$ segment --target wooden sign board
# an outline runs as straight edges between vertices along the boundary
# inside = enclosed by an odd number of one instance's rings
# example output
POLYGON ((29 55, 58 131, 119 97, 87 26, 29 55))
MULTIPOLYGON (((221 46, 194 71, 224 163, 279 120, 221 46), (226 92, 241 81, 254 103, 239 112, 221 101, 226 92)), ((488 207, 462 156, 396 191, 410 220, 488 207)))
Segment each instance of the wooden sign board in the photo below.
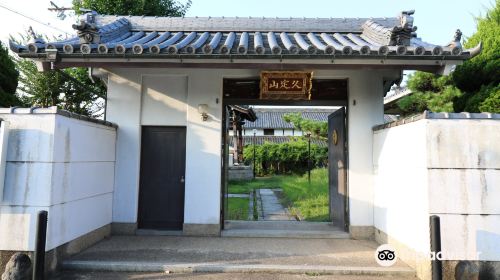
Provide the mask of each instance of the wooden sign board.
POLYGON ((313 72, 294 72, 272 71, 261 71, 260 95, 260 99, 269 100, 310 100, 311 96, 312 80, 313 72))

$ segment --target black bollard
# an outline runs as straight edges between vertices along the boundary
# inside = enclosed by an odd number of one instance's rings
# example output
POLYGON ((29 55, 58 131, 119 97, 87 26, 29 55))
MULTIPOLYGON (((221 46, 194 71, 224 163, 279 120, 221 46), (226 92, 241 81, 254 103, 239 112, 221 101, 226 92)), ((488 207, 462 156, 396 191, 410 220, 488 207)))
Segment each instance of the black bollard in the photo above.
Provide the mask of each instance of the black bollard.
POLYGON ((442 280, 442 263, 440 259, 438 259, 438 253, 440 257, 442 255, 441 250, 441 240, 440 219, 438 215, 434 215, 430 217, 430 231, 431 253, 434 253, 434 258, 431 263, 432 271, 432 280, 442 280))
POLYGON ((35 245, 33 275, 33 280, 44 280, 45 257, 46 237, 47 226, 48 216, 48 211, 39 211, 38 216, 36 232, 36 241, 35 245))

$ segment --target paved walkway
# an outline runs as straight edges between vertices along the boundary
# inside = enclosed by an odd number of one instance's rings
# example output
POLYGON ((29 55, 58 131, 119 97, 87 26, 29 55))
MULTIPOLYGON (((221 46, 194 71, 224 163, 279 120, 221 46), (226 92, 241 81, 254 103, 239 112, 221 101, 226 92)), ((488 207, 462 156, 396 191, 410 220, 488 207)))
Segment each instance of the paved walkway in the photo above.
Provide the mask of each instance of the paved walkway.
POLYGON ((259 220, 266 220, 264 221, 273 220, 273 221, 280 220, 296 220, 281 204, 278 198, 275 193, 272 189, 258 189, 259 197, 261 202, 262 214, 263 215, 259 215, 259 220))
POLYGON ((413 277, 415 272, 400 260, 393 266, 388 268, 379 266, 375 260, 375 250, 378 245, 372 241, 341 239, 247 238, 193 237, 141 236, 114 236, 103 241, 68 260, 63 263, 63 269, 71 271, 82 271, 86 273, 93 271, 124 272, 130 271, 151 273, 168 271, 173 274, 186 273, 254 273, 258 274, 271 273, 296 275, 317 274, 380 276, 388 276, 413 277))

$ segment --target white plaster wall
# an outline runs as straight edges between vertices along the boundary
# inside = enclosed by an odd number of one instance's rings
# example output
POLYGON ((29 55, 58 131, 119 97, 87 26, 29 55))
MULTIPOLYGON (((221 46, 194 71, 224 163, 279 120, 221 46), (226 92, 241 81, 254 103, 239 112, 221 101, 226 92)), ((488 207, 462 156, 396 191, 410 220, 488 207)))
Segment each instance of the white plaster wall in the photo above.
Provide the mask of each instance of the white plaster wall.
POLYGON ((284 136, 284 132, 283 129, 275 129, 274 132, 274 136, 284 136))
POLYGON ((284 129, 284 136, 294 136, 294 130, 292 129, 284 129))
MULTIPOLYGON (((424 253, 429 251, 429 207, 427 181, 427 157, 426 134, 426 121, 419 121, 405 125, 374 131, 373 144, 375 184, 374 201, 374 223, 375 227, 414 251, 424 253)), ((413 262, 417 260, 407 260, 404 255, 402 260, 413 262)))
MULTIPOLYGON (((244 129, 243 134, 245 136, 253 136, 253 129, 244 129)), ((256 129, 255 128, 256 132, 255 136, 263 136, 264 134, 264 130, 262 129, 256 129)))
POLYGON ((48 210, 48 230, 46 250, 50 250, 94 230, 111 223, 112 211, 112 194, 113 190, 116 130, 110 127, 53 114, 9 114, 0 116, 9 120, 12 129, 10 133, 6 169, 4 197, 0 205, 0 250, 33 250, 37 212, 41 210, 48 210))
POLYGON ((373 135, 372 126, 383 123, 383 75, 388 73, 377 71, 353 71, 349 78, 348 136, 349 150, 348 157, 349 213, 351 226, 374 226, 373 199, 374 193, 372 149, 373 147, 373 135))
POLYGON ((4 178, 6 166, 6 158, 8 142, 9 129, 8 122, 4 121, 0 119, 0 201, 2 201, 3 197, 4 182, 4 178))
POLYGON ((159 125, 182 126, 186 126, 187 120, 186 116, 187 104, 188 77, 185 75, 161 75, 155 76, 150 75, 142 77, 142 98, 141 121, 141 125, 159 125))
POLYGON ((374 132, 375 200, 375 227, 387 233, 391 239, 396 240, 417 252, 426 252, 430 251, 429 228, 429 216, 438 215, 441 220, 441 235, 443 259, 450 260, 477 260, 500 261, 500 204, 498 203, 500 195, 500 120, 450 119, 425 119, 419 121, 374 132))
POLYGON ((442 249, 446 259, 457 260, 481 260, 500 261, 500 205, 500 120, 448 119, 450 120, 429 120, 427 130, 428 168, 429 176, 428 181, 430 208, 430 215, 436 214, 441 217, 442 240, 442 249))
POLYGON ((182 125, 187 127, 185 199, 185 223, 200 224, 218 224, 220 207, 221 129, 222 103, 222 77, 258 77, 258 72, 250 70, 224 70, 216 71, 204 69, 112 69, 109 78, 107 120, 118 124, 117 153, 113 215, 113 222, 137 223, 138 192, 139 188, 141 124, 173 126, 182 125), (207 104, 209 108, 209 118, 207 122, 203 122, 198 112, 198 104, 207 104), (166 97, 163 92, 174 93, 175 98, 166 97), (146 96, 151 94, 153 88, 155 98, 146 96), (181 99, 185 98, 184 104, 181 99))
MULTIPOLYGON (((141 119, 151 112, 158 112, 147 117, 149 125, 178 125, 181 113, 177 110, 178 116, 171 120, 165 118, 163 114, 157 115, 164 108, 157 104, 152 107, 154 102, 144 102, 144 93, 148 91, 142 88, 145 83, 150 87, 169 91, 164 81, 169 78, 170 83, 183 83, 187 79, 186 127, 187 131, 185 223, 219 224, 220 193, 222 88, 222 78, 237 78, 258 77, 261 70, 187 69, 111 69, 109 79, 107 120, 118 124, 116 171, 113 211, 113 222, 137 223, 137 215, 139 179, 140 145, 140 124, 145 122, 141 119), (208 104, 210 116, 208 122, 202 122, 197 109, 199 104, 208 104)), ((383 105, 382 78, 387 75, 398 76, 398 71, 323 71, 314 71, 315 78, 350 78, 349 103, 356 99, 357 103, 349 113, 349 126, 354 127, 349 133, 351 155, 348 160, 352 170, 349 174, 350 190, 355 197, 351 202, 351 223, 355 225, 373 225, 373 216, 372 147, 371 142, 373 125, 383 123, 383 105)), ((263 135, 263 130, 258 130, 256 135, 263 135)), ((250 129, 245 134, 253 135, 250 129)), ((302 135, 296 131, 294 135, 302 135)), ((179 104, 176 108, 184 107, 179 104)))

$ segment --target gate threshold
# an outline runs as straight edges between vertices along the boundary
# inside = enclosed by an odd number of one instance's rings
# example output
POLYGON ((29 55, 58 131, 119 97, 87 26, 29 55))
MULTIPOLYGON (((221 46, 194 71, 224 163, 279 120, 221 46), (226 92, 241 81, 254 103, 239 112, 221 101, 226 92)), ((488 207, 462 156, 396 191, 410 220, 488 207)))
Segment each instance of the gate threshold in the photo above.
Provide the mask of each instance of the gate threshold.
POLYGON ((300 238, 323 239, 349 239, 350 237, 348 233, 330 223, 324 222, 283 221, 226 221, 224 229, 221 233, 221 237, 238 237, 261 238, 300 238))

